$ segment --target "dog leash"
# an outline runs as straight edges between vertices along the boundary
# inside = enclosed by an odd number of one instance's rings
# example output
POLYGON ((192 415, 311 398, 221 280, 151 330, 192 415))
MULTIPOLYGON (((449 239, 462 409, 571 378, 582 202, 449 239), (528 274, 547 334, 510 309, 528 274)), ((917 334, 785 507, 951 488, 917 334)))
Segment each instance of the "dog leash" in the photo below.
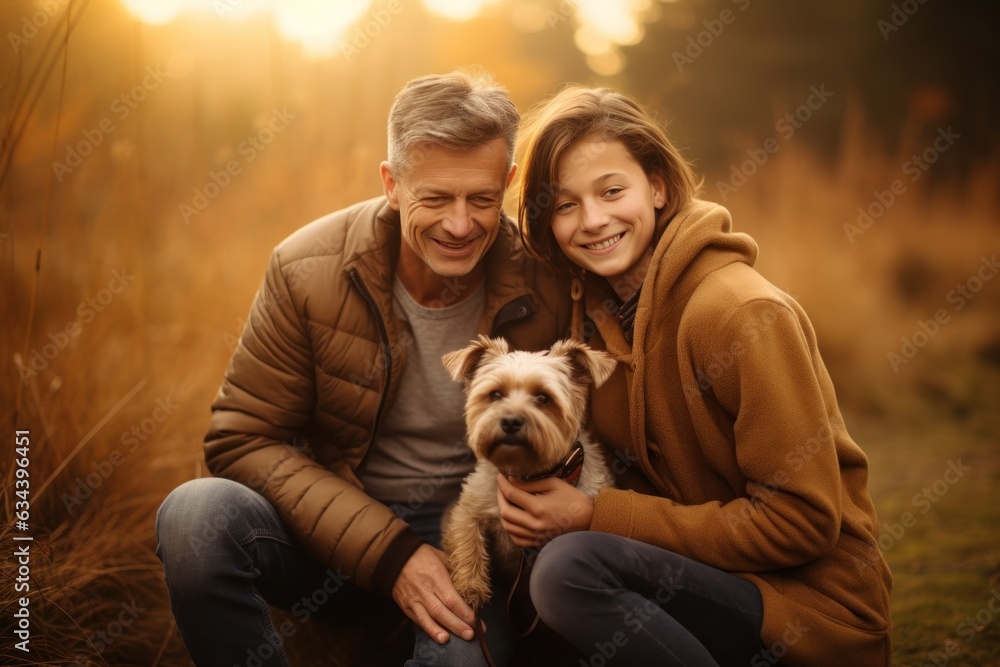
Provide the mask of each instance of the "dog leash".
MULTIPOLYGON (((530 635, 535 629, 540 619, 531 601, 529 591, 517 592, 530 582, 530 574, 539 550, 535 548, 522 548, 518 570, 506 600, 506 617, 508 625, 517 637, 524 638, 530 635), (516 612, 512 611, 520 603, 524 608, 524 615, 531 619, 526 628, 521 629, 514 617, 516 612)), ((578 440, 569 454, 553 468, 538 474, 522 477, 521 481, 533 481, 550 477, 562 479, 575 487, 580 479, 584 457, 584 449, 578 440)), ((488 667, 497 667, 488 648, 485 635, 485 626, 477 610, 474 630, 488 667)))
MULTIPOLYGON (((530 595, 520 594, 521 602, 530 610, 527 615, 531 617, 531 622, 525 630, 518 629, 512 609, 517 603, 515 593, 522 579, 526 582, 530 580, 531 564, 538 553, 538 549, 530 549, 533 553, 530 564, 525 554, 527 549, 522 549, 522 554, 517 574, 506 601, 506 620, 512 631, 517 637, 524 638, 530 635, 535 629, 539 621, 539 617, 530 600, 530 595)), ((493 660, 486 641, 486 632, 485 625, 477 610, 474 625, 475 634, 488 667, 497 667, 493 660)))
POLYGON ((484 657, 487 663, 488 667, 497 667, 488 648, 485 637, 485 626, 480 616, 478 610, 475 615, 474 626, 474 631, 484 657))

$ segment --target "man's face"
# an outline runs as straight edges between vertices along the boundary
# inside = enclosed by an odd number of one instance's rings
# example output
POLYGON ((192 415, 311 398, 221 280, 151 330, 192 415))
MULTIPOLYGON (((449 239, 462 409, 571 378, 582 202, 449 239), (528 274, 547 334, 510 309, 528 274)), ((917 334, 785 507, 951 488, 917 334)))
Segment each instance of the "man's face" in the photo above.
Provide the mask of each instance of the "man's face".
POLYGON ((503 139, 499 138, 470 149, 454 149, 432 144, 423 144, 411 152, 411 165, 401 174, 394 174, 384 161, 380 168, 386 196, 391 207, 400 211, 402 238, 397 274, 414 297, 436 288, 443 278, 457 278, 483 271, 480 262, 498 235, 504 193, 514 174, 515 168, 507 169, 506 147, 503 139))

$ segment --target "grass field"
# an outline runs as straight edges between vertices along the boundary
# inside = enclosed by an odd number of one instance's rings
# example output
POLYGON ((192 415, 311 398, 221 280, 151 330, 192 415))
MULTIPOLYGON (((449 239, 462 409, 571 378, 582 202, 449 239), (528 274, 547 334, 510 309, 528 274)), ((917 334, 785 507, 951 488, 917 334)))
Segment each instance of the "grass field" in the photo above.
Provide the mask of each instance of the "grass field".
POLYGON ((859 437, 867 438, 873 472, 872 491, 877 501, 883 530, 881 545, 895 576, 893 597, 895 664, 919 666, 938 663, 951 665, 976 666, 1000 664, 1000 625, 999 621, 1000 599, 1000 544, 991 533, 1000 519, 996 490, 1000 479, 1000 454, 997 450, 995 417, 947 425, 918 416, 912 422, 889 429, 884 425, 858 429, 859 437), (951 471, 969 468, 959 477, 951 471))
MULTIPOLYGON (((38 311, 28 350, 42 350, 74 321, 81 329, 37 374, 20 383, 16 366, 5 365, 4 423, 31 430, 32 531, 32 659, 39 664, 187 665, 180 639, 172 629, 152 534, 153 513, 161 500, 179 482, 205 474, 200 448, 209 405, 272 244, 303 220, 245 235, 207 224, 185 229, 134 230, 123 218, 95 216, 86 235, 60 217, 45 240, 45 256, 36 299, 38 311), (115 625, 124 611, 136 614, 126 628, 115 625), (13 414, 19 383, 21 412, 13 414)), ((751 230, 762 245, 761 270, 803 302, 814 319, 852 431, 872 459, 871 488, 883 524, 882 547, 896 576, 893 597, 896 665, 988 665, 1000 661, 1000 626, 989 606, 1000 587, 1000 493, 998 334, 996 328, 1000 284, 989 283, 896 373, 886 357, 941 305, 953 284, 974 273, 982 255, 998 245, 991 210, 960 218, 949 213, 940 195, 926 195, 935 214, 913 232, 902 203, 863 239, 868 245, 848 244, 827 201, 801 194, 820 191, 828 199, 847 197, 834 178, 806 154, 788 154, 729 203, 739 228, 751 230), (927 274, 916 291, 898 274, 914 262, 927 274), (794 171, 797 187, 778 191, 773 184, 794 171)), ((4 359, 22 355, 37 238, 17 226, 2 247, 5 275, 13 278, 14 298, 4 301, 4 359)), ((267 181, 263 172, 215 206, 216 221, 251 215, 253 189, 267 181)), ((16 563, 3 560, 2 624, 7 628, 16 602, 10 594, 16 563)), ((3 460, 5 509, 13 508, 12 467, 3 460)), ((306 628, 292 642, 312 644, 327 634, 323 628, 306 628)), ((0 652, 4 664, 30 664, 6 642, 0 652)), ((12 526, 4 525, 0 544, 11 545, 12 526)))

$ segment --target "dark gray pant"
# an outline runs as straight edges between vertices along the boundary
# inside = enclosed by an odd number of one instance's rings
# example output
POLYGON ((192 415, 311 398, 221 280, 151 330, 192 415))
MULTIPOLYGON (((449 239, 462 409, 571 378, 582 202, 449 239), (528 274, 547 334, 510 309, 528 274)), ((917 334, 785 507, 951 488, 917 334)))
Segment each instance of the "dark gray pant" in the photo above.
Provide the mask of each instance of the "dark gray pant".
MULTIPOLYGON (((156 517, 157 554, 162 560, 172 611, 194 664, 216 667, 288 667, 280 638, 293 636, 301 626, 318 616, 339 624, 398 619, 404 618, 394 601, 369 594, 354 586, 348 576, 323 566, 293 542, 273 505, 248 487, 226 479, 208 478, 190 481, 175 489, 163 503, 156 517), (267 603, 291 611, 294 618, 277 627, 272 621, 267 603)), ((406 665, 423 665, 473 667, 485 664, 478 641, 468 642, 454 636, 444 645, 439 645, 414 625, 416 636, 414 656, 406 665)), ((443 506, 426 504, 407 518, 416 533, 432 544, 438 545, 443 506)), ((504 608, 490 606, 482 614, 488 625, 496 628, 490 639, 495 656, 503 661, 512 649, 499 614, 504 608)))
POLYGON ((543 622, 569 641, 585 656, 578 664, 585 666, 615 665, 673 667, 748 666, 756 655, 761 664, 775 664, 762 645, 760 634, 764 606, 756 586, 733 575, 666 550, 634 540, 598 532, 574 532, 556 538, 540 551, 530 581, 531 598, 543 622))

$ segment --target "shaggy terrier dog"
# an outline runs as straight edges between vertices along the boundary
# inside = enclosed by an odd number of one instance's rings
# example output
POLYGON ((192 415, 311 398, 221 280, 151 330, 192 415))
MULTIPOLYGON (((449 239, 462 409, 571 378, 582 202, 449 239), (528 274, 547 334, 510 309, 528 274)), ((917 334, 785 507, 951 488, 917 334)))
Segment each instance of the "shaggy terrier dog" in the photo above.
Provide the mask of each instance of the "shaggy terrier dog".
POLYGON ((596 444, 592 442, 583 428, 590 385, 599 386, 610 376, 617 362, 608 355, 573 340, 558 341, 546 352, 511 351, 506 340, 481 336, 467 347, 443 356, 443 363, 455 380, 464 382, 466 395, 465 413, 469 445, 477 458, 476 468, 464 481, 460 497, 445 520, 443 540, 457 591, 477 611, 490 599, 490 547, 497 567, 516 573, 523 553, 502 527, 497 500, 497 473, 529 481, 550 476, 560 476, 591 497, 613 481, 596 444))

